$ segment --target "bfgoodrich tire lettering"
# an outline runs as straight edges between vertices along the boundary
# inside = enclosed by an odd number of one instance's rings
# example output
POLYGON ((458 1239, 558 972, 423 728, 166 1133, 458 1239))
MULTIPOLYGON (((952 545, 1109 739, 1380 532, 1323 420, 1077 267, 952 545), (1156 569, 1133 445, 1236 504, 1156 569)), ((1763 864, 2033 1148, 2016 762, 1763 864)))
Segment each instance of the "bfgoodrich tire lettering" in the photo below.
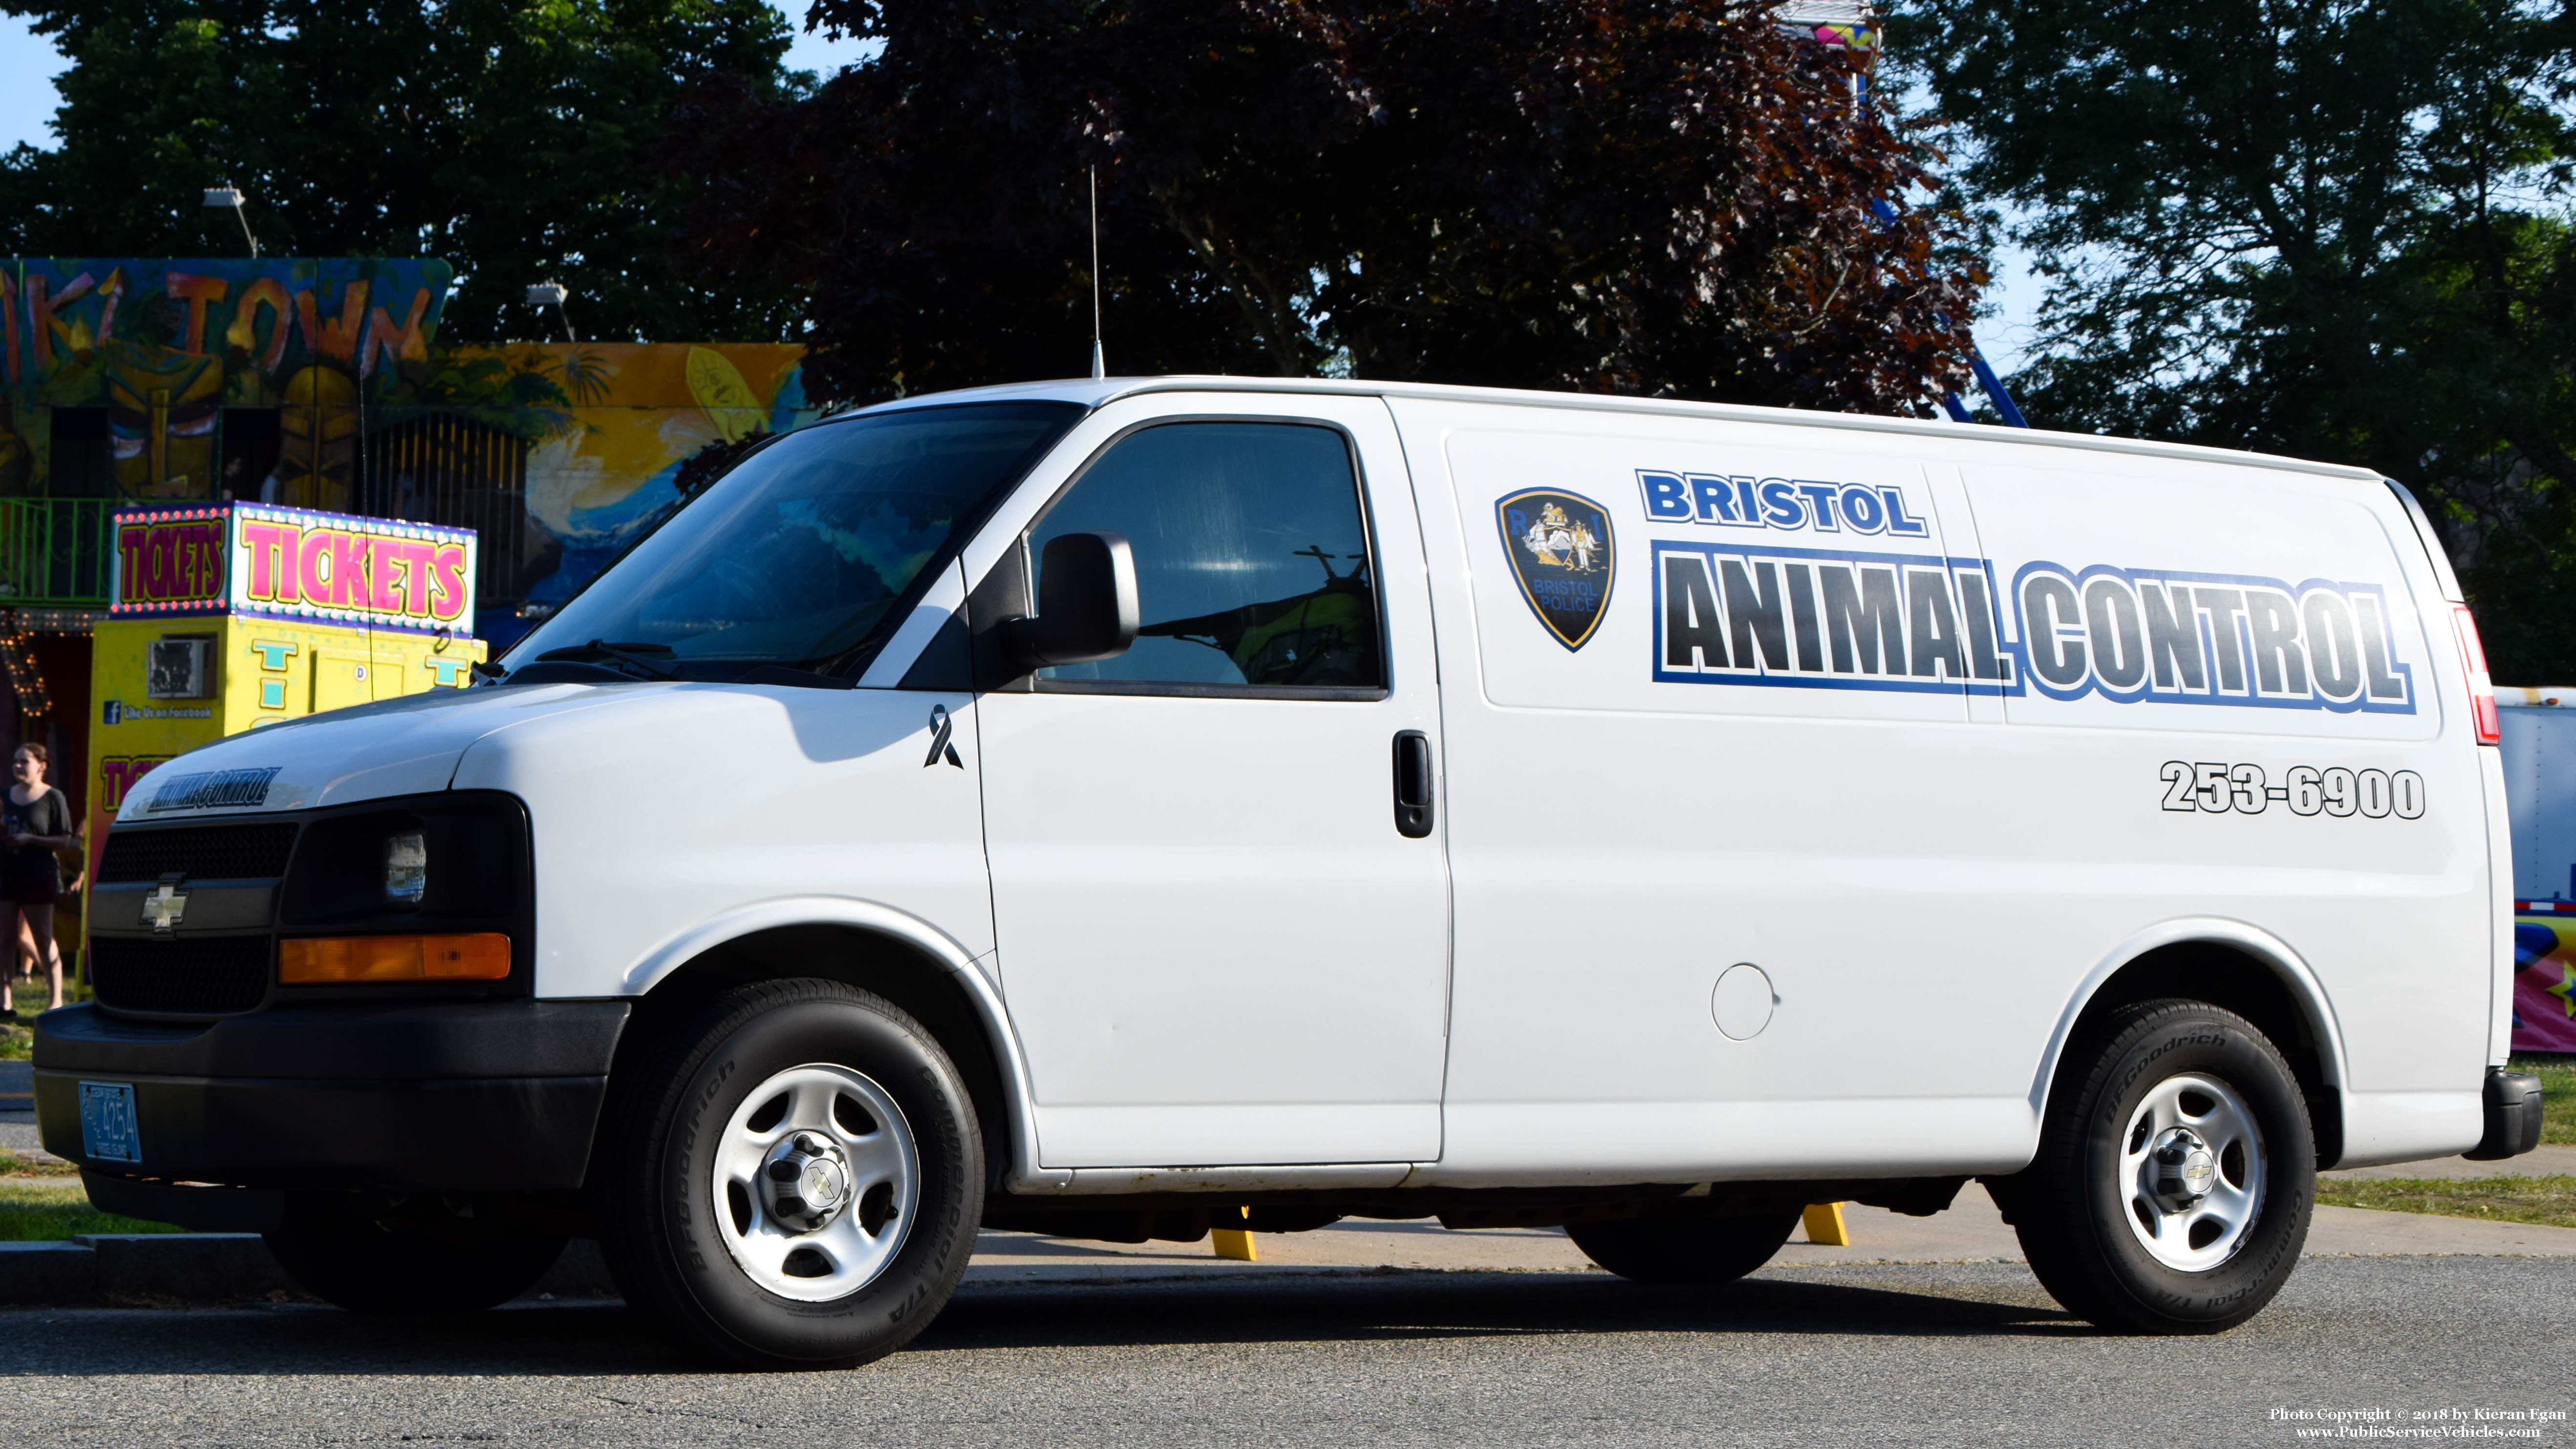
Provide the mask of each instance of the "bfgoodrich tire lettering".
POLYGON ((758 1369, 849 1367, 891 1353, 917 1334, 950 1296, 972 1253, 984 1179, 979 1130, 967 1090, 945 1052, 917 1022, 882 998, 838 982, 803 979, 755 984, 728 993, 698 1009, 613 1081, 593 1201, 610 1270, 630 1304, 718 1359, 758 1369), (726 1199, 713 1169, 718 1142, 752 1094, 818 1064, 844 1069, 883 1090, 910 1140, 910 1220, 882 1265, 870 1263, 850 1293, 823 1301, 801 1301, 771 1291, 736 1258, 718 1214, 739 1225, 744 1206, 726 1199))
POLYGON ((2037 1157, 2023 1173, 1991 1184, 2014 1222, 2034 1273, 2062 1306, 2114 1331, 2168 1334, 2220 1332, 2242 1323, 2267 1304, 2294 1271, 2314 1207, 2315 1151, 2307 1110, 2295 1077, 2271 1042, 2246 1019, 2206 1003, 2166 999, 2126 1008, 2080 1039, 2054 1084, 2037 1157), (2172 1267, 2147 1246, 2158 1225, 2184 1222, 2159 1210, 2155 1182, 2136 1182, 2140 1128, 2160 1125, 2159 1103, 2193 1091, 2195 1082, 2221 1086, 2223 1094, 2201 1094, 2212 1122, 2250 1116, 2252 1129, 2233 1134, 2252 1157, 2233 1166, 2231 1180, 2249 1187, 2251 1221, 2190 1228, 2227 1249, 2223 1258, 2193 1272, 2172 1267))

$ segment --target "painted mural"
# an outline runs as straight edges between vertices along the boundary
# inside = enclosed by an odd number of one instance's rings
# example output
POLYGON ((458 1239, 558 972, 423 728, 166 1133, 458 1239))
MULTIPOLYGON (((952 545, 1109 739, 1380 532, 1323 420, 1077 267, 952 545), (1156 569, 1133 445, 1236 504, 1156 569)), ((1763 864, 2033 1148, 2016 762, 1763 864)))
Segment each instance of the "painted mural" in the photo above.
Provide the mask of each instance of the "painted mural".
POLYGON ((165 627, 176 602, 220 578, 244 593, 227 601, 210 660, 251 720, 279 717, 461 680, 464 664, 503 650, 681 502, 681 476, 700 477, 731 445, 810 422, 798 346, 674 342, 454 347, 437 338, 452 269, 436 259, 0 258, 0 612, 33 642, 1 662, 15 711, 0 706, 0 733, 52 742, 59 780, 91 785, 90 807, 111 810, 132 780, 188 741, 152 735, 158 720, 209 730, 212 706, 150 700, 128 646, 165 627), (354 587, 363 577, 374 617, 358 623, 354 587), (90 645, 120 640, 105 674, 90 645), (248 530, 224 544, 225 519, 248 530), (331 632, 362 631, 363 648, 331 632))
POLYGON ((512 374, 544 376, 560 389, 563 401, 548 410, 557 416, 530 443, 525 466, 526 553, 553 553, 552 568, 528 571, 522 614, 538 616, 559 604, 681 499, 676 480, 682 464, 707 447, 794 428, 820 415, 804 397, 801 347, 783 344, 597 344, 561 343, 458 350, 458 356, 497 358, 512 374))
MULTIPOLYGON (((220 413, 227 407, 279 408, 282 443, 267 490, 275 501, 303 507, 345 505, 361 400, 390 401, 431 377, 431 346, 453 273, 437 259, 20 259, 0 272, 0 492, 23 493, 32 481, 52 477, 53 413, 60 408, 105 409, 112 492, 128 498, 214 499, 226 488, 218 463, 220 413)), ((232 480, 243 490, 264 480, 232 480)))

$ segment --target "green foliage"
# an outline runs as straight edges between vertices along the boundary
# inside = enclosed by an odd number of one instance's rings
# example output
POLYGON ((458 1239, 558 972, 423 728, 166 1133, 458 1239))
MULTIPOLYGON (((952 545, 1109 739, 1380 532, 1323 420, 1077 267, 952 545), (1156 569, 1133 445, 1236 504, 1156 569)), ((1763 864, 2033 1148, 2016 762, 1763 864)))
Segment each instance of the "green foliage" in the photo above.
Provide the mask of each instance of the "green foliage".
POLYGON ((2493 1221, 2576 1227, 2576 1175, 2529 1177, 2516 1176, 2460 1179, 2368 1179, 2320 1177, 2315 1200, 2321 1205, 2477 1218, 2493 1221))
POLYGON ((571 316, 589 335, 608 338, 762 340, 779 337, 795 312, 790 296, 685 285, 671 268, 663 219, 685 201, 684 182, 655 170, 654 157, 673 97, 690 76, 724 70, 755 95, 786 96, 802 79, 781 72, 787 27, 763 0, 6 0, 76 62, 60 81, 59 150, 18 149, 0 161, 0 250, 35 255, 241 255, 245 244, 233 214, 201 205, 201 189, 229 181, 246 193, 248 221, 269 255, 441 256, 459 271, 441 333, 450 343, 543 335, 555 322, 524 304, 525 286, 552 278, 572 288, 571 316))
POLYGON ((824 25, 884 42, 881 56, 792 101, 716 84, 694 92, 675 127, 674 163, 703 179, 686 230, 709 280, 762 273, 811 296, 809 392, 852 401, 1078 371, 1091 330, 1090 175, 1097 174, 1106 353, 1114 370, 1348 374, 1921 413, 1961 380, 1975 260, 1924 163, 1882 101, 1856 100, 1850 60, 1778 25, 1769 5, 1700 0, 1003 0, 819 0, 812 13, 824 25))
POLYGON ((0 1181, 0 1241, 57 1241, 84 1234, 151 1233, 181 1232, 185 1229, 101 1212, 90 1206, 85 1192, 78 1183, 0 1181))
POLYGON ((2531 1072, 2543 1081, 2544 1113, 2542 1140, 2545 1144, 2576 1145, 2576 1055, 2518 1055, 2509 1061, 2513 1070, 2531 1072))
POLYGON ((2565 15, 2533 0, 2112 0, 1911 0, 1893 26, 1900 50, 1973 158, 1966 181, 2029 217, 2022 234, 2051 282, 2035 361, 2012 383, 2035 425, 2190 440, 2365 465, 2417 488, 2433 507, 2478 608, 2497 678, 2537 683, 2576 672, 2576 381, 2576 238, 2568 213, 2576 133, 2565 103, 2576 82, 2565 15))

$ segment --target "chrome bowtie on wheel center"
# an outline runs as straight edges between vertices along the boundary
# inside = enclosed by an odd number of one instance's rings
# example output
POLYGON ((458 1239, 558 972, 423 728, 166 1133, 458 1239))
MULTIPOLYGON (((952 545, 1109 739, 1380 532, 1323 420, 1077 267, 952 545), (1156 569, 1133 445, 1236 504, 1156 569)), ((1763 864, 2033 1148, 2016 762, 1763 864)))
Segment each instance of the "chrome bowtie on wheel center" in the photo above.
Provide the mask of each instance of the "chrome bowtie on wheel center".
POLYGON ((763 1175, 771 1187, 774 1215, 784 1224, 807 1233, 824 1227, 849 1203, 849 1166, 838 1146, 812 1133, 798 1132, 773 1147, 763 1175))
POLYGON ((817 1063, 786 1069, 758 1085, 735 1110, 713 1154, 718 1225, 735 1262, 759 1286, 782 1297, 809 1302, 831 1301, 855 1292, 880 1274, 900 1249, 919 1201, 920 1167, 915 1141, 899 1107, 877 1082, 846 1067, 817 1063))
POLYGON ((2175 1127, 2157 1135, 2149 1157, 2152 1163, 2153 1189, 2160 1205, 2167 1213, 2182 1212, 2206 1197, 2217 1176, 2217 1158, 2204 1139, 2187 1127, 2175 1127))
POLYGON ((2176 1076, 2158 1084, 2138 1106, 2122 1142, 2116 1170, 2128 1201, 2130 1228, 2147 1252, 2165 1266, 2187 1272, 2207 1271, 2227 1261, 2244 1242, 2262 1204, 2264 1184, 2263 1142, 2254 1114, 2234 1088, 2212 1076, 2196 1073, 2176 1076))

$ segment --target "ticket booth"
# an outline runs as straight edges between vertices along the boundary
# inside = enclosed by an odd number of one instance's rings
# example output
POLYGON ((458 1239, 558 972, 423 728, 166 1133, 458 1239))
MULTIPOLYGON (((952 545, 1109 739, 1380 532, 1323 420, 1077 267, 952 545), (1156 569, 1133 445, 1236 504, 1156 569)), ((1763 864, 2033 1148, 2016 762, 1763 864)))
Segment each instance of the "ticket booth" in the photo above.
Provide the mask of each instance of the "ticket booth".
POLYGON ((471 530, 244 503, 131 507, 116 514, 114 579, 108 616, 96 626, 93 645, 90 828, 92 851, 103 848, 108 824, 130 790, 157 765, 220 737, 342 707, 471 682, 471 667, 488 653, 472 636, 478 541, 471 530))

